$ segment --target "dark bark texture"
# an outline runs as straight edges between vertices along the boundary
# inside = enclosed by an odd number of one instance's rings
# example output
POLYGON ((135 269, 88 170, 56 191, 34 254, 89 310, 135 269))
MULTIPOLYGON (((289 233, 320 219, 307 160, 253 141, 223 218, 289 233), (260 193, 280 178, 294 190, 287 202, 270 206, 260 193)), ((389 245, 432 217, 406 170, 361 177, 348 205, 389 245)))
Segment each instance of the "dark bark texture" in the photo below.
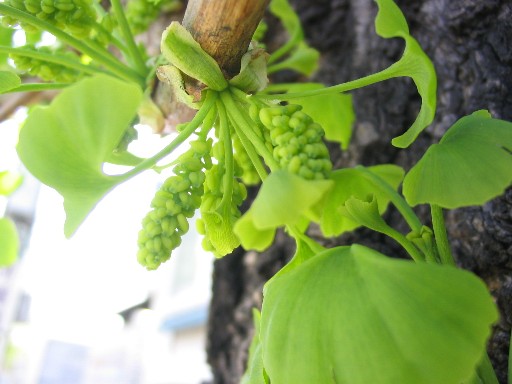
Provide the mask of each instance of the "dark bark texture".
MULTIPOLYGON (((420 101, 413 83, 407 79, 395 79, 353 92, 357 119, 351 149, 342 153, 335 144, 331 146, 335 167, 394 162, 409 170, 430 144, 439 140, 442 135, 457 119, 478 109, 488 109, 494 117, 512 121, 512 3, 508 0, 397 0, 398 4, 406 15, 411 31, 434 62, 438 76, 438 109, 435 121, 408 150, 400 150, 391 146, 390 140, 410 126, 419 109, 420 101)), ((251 308, 261 306, 263 284, 290 259, 294 250, 294 243, 280 232, 273 247, 261 254, 239 250, 215 263, 213 294, 209 324, 208 355, 216 384, 237 384, 245 368, 248 347, 253 333, 251 308)), ((321 52, 321 66, 314 79, 330 85, 344 82, 383 69, 400 58, 403 47, 401 39, 383 40, 375 34, 374 23, 377 7, 372 0, 291 0, 292 4, 300 15, 309 43, 321 52)), ((501 384, 506 382, 508 343, 512 321, 512 189, 484 206, 452 211, 446 214, 449 235, 458 265, 474 272, 483 278, 496 300, 501 313, 501 319, 495 327, 488 349, 501 384)), ((356 242, 371 246, 384 253, 401 255, 398 247, 386 238, 366 230, 360 230, 326 242, 331 245, 356 242)), ((267 15, 270 26, 268 45, 270 49, 285 38, 276 21, 267 15)), ((385 218, 398 229, 406 229, 396 212, 389 211, 385 218)), ((284 73, 279 80, 291 81, 298 80, 292 73, 284 73)), ((427 218, 425 208, 420 207, 417 212, 427 218)))

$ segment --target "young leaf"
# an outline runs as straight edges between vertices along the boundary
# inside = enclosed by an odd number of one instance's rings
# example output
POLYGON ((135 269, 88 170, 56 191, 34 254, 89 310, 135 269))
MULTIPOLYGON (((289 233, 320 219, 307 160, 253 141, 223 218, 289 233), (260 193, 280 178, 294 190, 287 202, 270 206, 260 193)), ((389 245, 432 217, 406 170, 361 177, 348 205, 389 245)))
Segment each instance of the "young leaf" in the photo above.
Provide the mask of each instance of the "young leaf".
POLYGON ((253 212, 249 209, 235 224, 233 230, 235 234, 240 240, 241 244, 246 250, 253 249, 257 251, 262 251, 268 248, 273 242, 275 235, 275 228, 265 229, 261 229, 256 226, 253 219, 253 212))
POLYGON ((11 220, 7 218, 0 218, 0 267, 7 267, 11 265, 16 261, 18 257, 19 247, 19 240, 18 235, 15 224, 11 220))
POLYGON ((229 214, 222 215, 215 211, 200 212, 204 222, 209 239, 215 250, 215 254, 219 256, 224 256, 232 252, 232 251, 241 244, 233 231, 233 217, 229 214))
MULTIPOLYGON (((386 193, 373 183, 358 169, 345 168, 331 173, 331 178, 334 182, 334 186, 326 195, 321 205, 320 222, 322 232, 326 236, 337 236, 344 232, 353 230, 361 225, 349 217, 340 215, 339 209, 349 198, 354 197, 360 200, 364 200, 373 194, 377 202, 380 214, 383 214, 386 210, 390 200, 386 193)), ((366 168, 377 175, 389 184, 392 188, 397 189, 401 182, 404 174, 403 168, 393 165, 388 164, 366 168)))
POLYGON ((306 180, 287 171, 280 170, 271 173, 264 181, 260 190, 250 209, 235 223, 234 230, 244 248, 249 249, 255 248, 261 250, 267 247, 273 238, 275 229, 281 226, 299 224, 302 218, 309 215, 312 207, 319 202, 322 197, 332 186, 332 180, 306 180), (265 238, 259 239, 259 234, 265 238))
POLYGON ((70 237, 101 198, 117 184, 124 180, 121 176, 109 176, 103 173, 102 167, 118 144, 126 129, 133 119, 142 98, 142 92, 138 86, 104 75, 98 75, 83 80, 67 88, 58 95, 48 107, 36 107, 30 114, 21 130, 17 149, 21 160, 30 172, 44 183, 56 189, 64 198, 64 207, 66 212, 65 235, 70 237))
POLYGON ((261 323, 260 339, 263 351, 263 364, 272 384, 305 383, 395 384, 400 383, 429 384, 458 384, 471 376, 484 351, 491 325, 499 317, 496 308, 483 282, 470 273, 453 267, 391 259, 371 249, 358 245, 341 247, 322 252, 291 271, 270 280, 265 287, 261 323))
POLYGON ((21 84, 21 79, 14 73, 10 71, 0 71, 0 94, 16 88, 20 86, 21 84))
POLYGON ((200 81, 213 90, 220 91, 226 88, 228 84, 221 71, 216 61, 203 50, 198 42, 196 42, 190 33, 178 22, 174 21, 170 25, 164 32, 162 36, 161 47, 162 55, 172 64, 183 72, 191 77, 200 81))
POLYGON ((269 64, 273 63, 296 46, 300 42, 303 40, 304 36, 300 20, 298 16, 287 0, 271 0, 269 8, 272 14, 278 18, 279 18, 289 36, 287 43, 270 55, 269 64))
POLYGON ((253 309, 254 333, 252 341, 249 350, 248 366, 241 380, 241 384, 268 384, 265 378, 266 375, 264 371, 262 357, 262 351, 259 334, 260 332, 260 328, 261 314, 257 309, 253 309))
POLYGON ((512 181, 512 123, 505 121, 491 118, 487 111, 478 111, 458 120, 446 133, 439 143, 431 146, 417 164, 409 171, 404 180, 403 193, 408 203, 412 206, 424 203, 436 204, 442 207, 451 209, 466 206, 483 204, 489 200, 503 193, 512 181))
POLYGON ((301 41, 288 57, 282 61, 269 66, 268 70, 269 74, 282 70, 289 69, 308 76, 312 75, 317 70, 320 53, 315 49, 302 42, 301 41))
POLYGON ((422 130, 430 124, 434 117, 436 106, 436 95, 437 81, 434 66, 428 57, 423 51, 417 41, 410 35, 407 23, 403 14, 396 4, 391 0, 376 0, 379 7, 379 11, 375 23, 377 33, 384 38, 400 37, 404 39, 406 45, 402 58, 396 63, 382 72, 380 72, 388 78, 402 76, 406 76, 411 77, 415 84, 421 97, 422 101, 421 107, 418 115, 412 126, 402 135, 393 139, 392 144, 397 147, 403 148, 407 147, 412 143, 422 130))
POLYGON ((23 178, 20 174, 8 171, 2 171, 0 174, 0 194, 5 196, 10 194, 16 190, 19 187, 23 180, 23 178))

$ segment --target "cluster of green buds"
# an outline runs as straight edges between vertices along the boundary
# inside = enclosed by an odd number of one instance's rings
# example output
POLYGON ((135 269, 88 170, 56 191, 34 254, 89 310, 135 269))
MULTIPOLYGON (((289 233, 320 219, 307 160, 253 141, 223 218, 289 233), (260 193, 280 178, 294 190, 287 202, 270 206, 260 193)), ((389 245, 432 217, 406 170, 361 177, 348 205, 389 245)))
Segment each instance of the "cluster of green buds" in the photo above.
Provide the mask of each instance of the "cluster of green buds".
MULTIPOLYGON (((5 4, 34 16, 56 26, 77 37, 81 38, 88 37, 91 30, 96 19, 96 13, 93 7, 93 0, 4 0, 5 4)), ((3 23, 10 25, 15 25, 19 24, 17 20, 4 16, 3 23)), ((21 25, 25 28, 27 26, 21 25)))
MULTIPOLYGON (((13 60, 15 66, 18 70, 40 78, 45 81, 50 81, 66 83, 75 82, 80 77, 81 73, 78 71, 69 67, 20 54, 12 53, 8 56, 13 60)), ((78 57, 72 52, 62 49, 58 49, 56 50, 46 46, 37 48, 31 45, 23 46, 22 49, 47 54, 57 54, 60 56, 66 56, 73 60, 78 60, 78 57)))
POLYGON ((212 145, 212 140, 199 139, 190 143, 190 149, 178 158, 178 163, 173 169, 174 175, 167 179, 156 193, 151 202, 151 210, 142 221, 143 228, 139 231, 138 240, 139 249, 137 255, 138 262, 150 270, 154 270, 162 263, 169 259, 173 250, 181 244, 181 237, 190 230, 188 221, 199 207, 204 190, 205 175, 204 170, 210 169, 212 165, 210 154, 212 145))
POLYGON ((263 108, 259 111, 259 120, 270 132, 270 137, 273 147, 273 157, 279 164, 281 168, 309 180, 318 180, 327 178, 332 168, 332 164, 327 147, 323 141, 324 132, 321 126, 313 121, 310 116, 301 111, 302 106, 290 104, 285 106, 278 106, 263 108))

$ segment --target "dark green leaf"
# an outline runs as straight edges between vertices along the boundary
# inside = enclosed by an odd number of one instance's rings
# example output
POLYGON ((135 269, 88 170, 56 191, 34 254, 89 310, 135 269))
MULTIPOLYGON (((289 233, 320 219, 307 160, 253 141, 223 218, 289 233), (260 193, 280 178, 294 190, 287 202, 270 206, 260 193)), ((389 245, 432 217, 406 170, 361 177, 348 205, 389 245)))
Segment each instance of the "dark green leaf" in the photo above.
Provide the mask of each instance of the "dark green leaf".
POLYGON ((424 203, 435 204, 445 208, 454 208, 475 205, 480 205, 501 194, 512 183, 512 123, 498 119, 494 119, 485 111, 478 111, 457 121, 446 133, 439 143, 431 146, 420 160, 410 171, 404 179, 403 193, 408 203, 412 206, 424 203))
POLYGON ((7 218, 0 218, 0 267, 7 267, 11 265, 16 261, 18 257, 19 247, 19 240, 18 235, 15 224, 11 220, 7 218))
POLYGON ((289 272, 272 279, 265 287, 261 323, 260 339, 263 350, 263 364, 272 384, 307 383, 338 384, 392 384, 403 383, 426 384, 458 384, 470 378, 485 349, 485 344, 498 313, 484 283, 471 273, 453 267, 391 259, 371 249, 358 245, 341 247, 322 252, 289 272))
POLYGON ((123 181, 123 177, 106 175, 102 170, 103 163, 110 157, 136 113, 142 94, 139 87, 105 75, 98 75, 83 80, 61 92, 48 107, 36 107, 30 114, 21 130, 18 147, 18 153, 23 163, 32 174, 44 183, 54 188, 63 196, 66 213, 65 234, 70 237, 101 198, 117 184, 123 181))

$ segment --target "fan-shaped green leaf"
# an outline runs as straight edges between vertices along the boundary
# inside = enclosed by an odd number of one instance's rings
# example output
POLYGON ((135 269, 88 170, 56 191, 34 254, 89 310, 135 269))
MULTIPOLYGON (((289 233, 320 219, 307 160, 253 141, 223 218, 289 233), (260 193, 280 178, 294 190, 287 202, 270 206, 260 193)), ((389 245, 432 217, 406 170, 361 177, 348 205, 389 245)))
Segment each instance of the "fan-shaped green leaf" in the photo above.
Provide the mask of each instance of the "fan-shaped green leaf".
POLYGON ((254 334, 253 339, 251 343, 249 351, 248 366, 241 380, 241 384, 268 384, 263 367, 261 343, 259 339, 261 315, 259 311, 253 308, 254 334))
POLYGON ((313 206, 318 203, 332 186, 332 180, 306 180, 287 171, 280 170, 271 173, 264 181, 257 196, 248 212, 241 217, 235 224, 234 229, 235 234, 240 238, 241 243, 246 249, 250 249, 257 245, 259 249, 266 244, 273 238, 275 228, 286 225, 300 225, 303 217, 308 216, 313 206), (258 234, 264 236, 264 240, 258 239, 256 231, 261 232, 258 234))
POLYGON ((512 183, 512 123, 498 119, 494 119, 485 111, 478 111, 457 121, 446 133, 439 143, 431 146, 420 160, 410 171, 404 179, 403 193, 408 203, 413 206, 419 204, 426 203, 435 204, 445 208, 454 208, 473 205, 480 205, 501 194, 512 183))
POLYGON ((384 38, 400 37, 404 39, 406 45, 402 58, 396 63, 378 74, 390 77, 406 76, 411 77, 417 88, 422 100, 420 111, 412 126, 402 135, 393 139, 392 142, 393 146, 404 148, 409 146, 415 139, 421 131, 431 123, 434 117, 436 105, 436 96, 437 80, 433 64, 417 42, 409 33, 409 29, 407 23, 403 14, 396 4, 391 0, 376 0, 379 7, 379 11, 375 23, 377 33, 384 38))
POLYGON ((263 364, 272 384, 308 384, 312 383, 333 384, 392 384, 403 383, 426 384, 458 384, 470 378, 485 349, 485 343, 490 333, 491 324, 497 319, 497 310, 483 282, 470 273, 453 267, 391 259, 363 246, 355 245, 328 250, 321 253, 288 272, 273 279, 265 286, 260 338, 263 350, 263 364))
MULTIPOLYGON (((320 223, 322 232, 326 236, 336 236, 344 232, 353 230, 361 225, 347 216, 341 216, 339 209, 350 197, 354 197, 360 200, 366 200, 371 194, 375 195, 379 209, 380 214, 383 214, 386 210, 390 200, 386 193, 380 189, 380 187, 364 176, 364 174, 359 168, 346 168, 332 172, 331 178, 334 182, 334 186, 326 195, 321 206, 321 216, 320 223)), ((366 168, 368 170, 377 175, 389 184, 392 188, 397 189, 401 182, 404 174, 403 168, 393 165, 388 164, 366 168)))
POLYGON ((21 79, 14 73, 10 71, 0 71, 0 94, 16 88, 20 86, 21 84, 21 79))
POLYGON ((110 176, 103 173, 102 166, 116 147, 135 115, 142 96, 140 88, 136 86, 105 75, 98 75, 83 80, 61 92, 48 107, 36 107, 29 115, 21 131, 17 149, 21 160, 30 172, 44 183, 56 189, 64 198, 64 207, 66 212, 65 235, 71 236, 88 214, 106 193, 123 180, 121 176, 110 176))
POLYGON ((15 224, 11 220, 7 218, 0 218, 0 267, 7 267, 11 265, 16 261, 18 257, 19 247, 19 240, 18 235, 15 224))

